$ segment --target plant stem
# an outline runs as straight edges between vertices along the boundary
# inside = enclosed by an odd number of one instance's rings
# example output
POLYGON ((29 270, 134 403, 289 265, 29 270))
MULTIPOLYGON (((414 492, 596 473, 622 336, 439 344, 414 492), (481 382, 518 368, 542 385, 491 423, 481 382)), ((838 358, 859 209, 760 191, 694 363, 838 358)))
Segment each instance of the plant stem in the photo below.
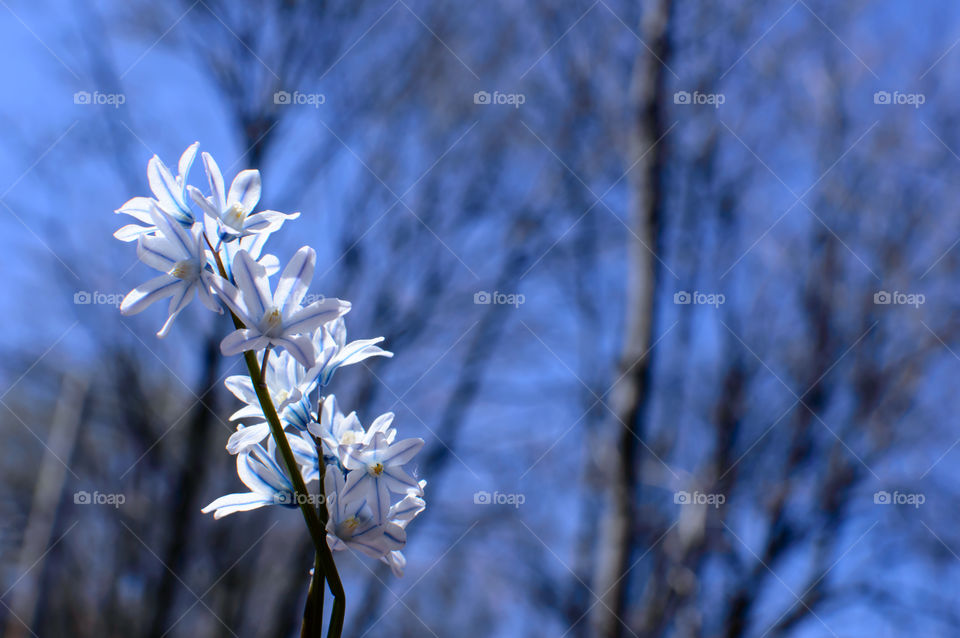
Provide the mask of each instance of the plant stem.
MULTIPOLYGON (((310 503, 309 494, 267 387, 254 351, 247 351, 243 354, 253 386, 275 442, 290 476, 294 491, 294 497, 302 513, 315 548, 318 560, 334 600, 327 638, 341 638, 345 614, 345 595, 331 551, 326 541, 326 531, 316 509, 310 503)), ((218 252, 213 252, 221 277, 228 279, 226 272, 218 252)), ((232 311, 230 312, 235 328, 240 329, 245 327, 242 321, 232 311)), ((264 354, 263 367, 265 371, 269 349, 264 354)), ((321 475, 321 494, 323 484, 321 475)))
POLYGON ((322 635, 323 609, 324 604, 323 573, 319 554, 315 554, 314 572, 308 592, 300 634, 301 638, 309 638, 322 635))

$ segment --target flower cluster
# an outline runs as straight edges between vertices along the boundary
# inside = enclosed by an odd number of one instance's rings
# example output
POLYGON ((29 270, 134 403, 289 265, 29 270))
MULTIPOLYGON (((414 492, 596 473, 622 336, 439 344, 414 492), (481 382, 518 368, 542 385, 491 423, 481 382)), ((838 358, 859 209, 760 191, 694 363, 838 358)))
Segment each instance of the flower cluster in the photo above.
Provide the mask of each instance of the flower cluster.
POLYGON ((164 337, 181 311, 196 297, 212 312, 230 311, 237 328, 222 340, 221 351, 228 356, 252 351, 261 373, 227 377, 226 386, 245 405, 230 417, 239 424, 226 447, 236 458, 238 476, 251 492, 222 496, 203 509, 218 518, 268 505, 302 507, 295 480, 298 471, 303 483, 320 482, 323 490, 317 496, 327 509, 327 542, 331 550, 353 549, 386 562, 397 575, 402 575, 407 524, 424 509, 423 482, 412 475, 408 466, 423 444, 422 439, 398 439, 391 412, 380 416, 365 429, 354 412, 344 416, 334 395, 325 393, 337 369, 376 356, 394 356, 378 346, 382 338, 347 342, 344 315, 352 309, 349 302, 325 296, 304 304, 315 269, 316 253, 307 245, 298 250, 281 272, 277 257, 262 252, 268 237, 298 215, 257 209, 261 192, 260 173, 255 170, 240 171, 227 190, 220 168, 208 153, 201 154, 209 186, 209 196, 187 181, 200 144, 194 143, 180 156, 176 177, 156 155, 148 163, 148 178, 153 197, 134 197, 117 210, 137 220, 114 233, 120 241, 136 242, 139 260, 162 273, 131 291, 120 304, 123 315, 139 313, 155 302, 170 298, 167 318, 157 335, 164 337), (268 410, 279 418, 285 442, 277 441, 272 434, 268 410), (285 467, 277 446, 288 446, 296 463, 285 467), (254 377, 260 378, 270 401, 262 401, 254 377), (269 278, 280 272, 275 288, 269 278))

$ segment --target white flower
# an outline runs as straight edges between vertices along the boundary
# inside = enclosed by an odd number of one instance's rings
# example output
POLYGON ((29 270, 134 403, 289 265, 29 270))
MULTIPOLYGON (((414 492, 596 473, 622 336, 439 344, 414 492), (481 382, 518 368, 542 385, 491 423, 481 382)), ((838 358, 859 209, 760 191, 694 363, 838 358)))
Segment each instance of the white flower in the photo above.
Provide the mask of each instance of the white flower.
POLYGON ((259 445, 254 445, 237 455, 237 474, 242 481, 252 492, 231 494, 220 497, 201 510, 204 514, 214 511, 214 518, 218 519, 237 512, 255 509, 268 505, 281 505, 287 507, 297 507, 293 487, 290 481, 269 452, 259 445))
POLYGON ((382 349, 376 345, 385 339, 382 337, 346 343, 346 327, 343 318, 339 318, 320 327, 313 335, 313 341, 317 354, 317 361, 319 382, 322 387, 328 385, 333 375, 339 367, 358 363, 368 358, 375 356, 393 357, 393 353, 382 349))
MULTIPOLYGON (((426 506, 425 501, 420 497, 409 493, 405 498, 390 508, 387 519, 405 529, 407 524, 423 511, 426 506)), ((383 562, 389 565, 394 575, 401 578, 406 564, 406 559, 402 552, 394 550, 380 558, 383 562)), ((420 481, 420 489, 426 486, 426 481, 420 481)))
POLYGON ((218 295, 244 323, 247 328, 234 331, 221 342, 221 350, 224 355, 233 355, 249 350, 259 350, 270 346, 283 347, 305 368, 314 367, 315 356, 311 339, 303 334, 350 311, 350 303, 337 299, 322 299, 304 307, 301 303, 312 278, 316 256, 312 249, 306 246, 297 251, 283 272, 275 292, 271 295, 266 269, 255 261, 246 251, 240 251, 233 263, 233 276, 237 286, 219 277, 213 277, 210 281, 218 295))
POLYGON ((338 409, 335 395, 330 394, 324 398, 319 422, 312 422, 307 425, 308 432, 322 441, 325 461, 332 463, 338 462, 343 466, 343 460, 340 456, 340 452, 351 446, 370 446, 374 435, 379 432, 385 436, 387 443, 392 443, 396 435, 396 429, 391 427, 394 417, 392 412, 385 413, 376 419, 366 432, 361 424, 354 411, 345 416, 338 409))
POLYGON ((405 494, 412 493, 419 495, 423 493, 421 486, 404 468, 420 450, 425 442, 420 438, 405 439, 391 444, 383 432, 379 431, 374 433, 368 445, 341 447, 340 454, 343 458, 343 465, 350 471, 347 476, 343 496, 350 501, 363 496, 377 509, 381 517, 387 516, 390 505, 389 493, 405 494))
POLYGON ((241 170, 226 191, 222 172, 208 152, 202 156, 210 188, 209 197, 186 182, 200 144, 194 143, 181 155, 175 177, 156 155, 148 163, 148 179, 154 197, 134 197, 117 210, 137 220, 114 233, 121 241, 137 241, 139 260, 163 273, 132 290, 120 304, 123 315, 139 313, 156 301, 171 297, 167 319, 157 336, 165 337, 176 317, 196 294, 207 308, 222 313, 220 301, 231 309, 240 328, 227 335, 220 344, 225 356, 252 351, 264 375, 229 376, 225 386, 245 404, 230 417, 240 424, 227 443, 227 450, 236 456, 238 477, 251 491, 224 495, 201 510, 217 518, 270 505, 301 507, 292 483, 322 481, 328 516, 326 539, 331 550, 353 549, 385 562, 398 577, 403 574, 407 524, 425 509, 423 492, 426 482, 417 480, 406 468, 425 443, 419 438, 398 440, 392 411, 381 415, 365 429, 355 413, 342 414, 334 395, 323 396, 337 369, 377 356, 394 356, 379 346, 384 337, 348 342, 343 317, 351 308, 350 302, 325 298, 303 305, 315 269, 316 253, 305 245, 289 260, 272 292, 269 278, 281 268, 276 256, 262 253, 267 239, 289 219, 300 217, 272 211, 254 212, 261 198, 261 179, 258 170, 241 170), (272 432, 257 394, 265 391, 254 382, 263 383, 280 419, 280 430, 272 432), (284 452, 289 468, 278 463, 278 444, 290 446, 284 452), (195 218, 190 199, 204 212, 195 218), (318 397, 322 408, 313 413, 318 397))
POLYGON ((148 163, 148 179, 155 198, 134 197, 114 212, 128 214, 147 226, 131 224, 118 229, 114 234, 116 238, 127 242, 135 240, 141 235, 154 232, 156 228, 150 216, 150 208, 154 204, 185 226, 190 227, 195 220, 186 199, 186 180, 195 158, 200 142, 196 142, 183 151, 178 164, 178 174, 175 178, 156 154, 148 163))
POLYGON ((259 171, 250 169, 239 172, 231 184, 229 191, 225 193, 224 180, 216 161, 205 151, 202 156, 211 191, 211 197, 206 197, 196 188, 192 186, 187 187, 192 200, 210 217, 220 221, 219 229, 222 237, 253 234, 277 230, 285 220, 299 218, 299 212, 288 215, 275 211, 252 212, 259 202, 261 192, 261 180, 259 171))
MULTIPOLYGON (((304 368, 287 352, 283 351, 268 360, 265 378, 269 394, 284 425, 303 431, 315 418, 311 410, 310 396, 316 384, 315 377, 308 377, 304 368)), ((247 446, 261 442, 269 433, 269 426, 266 421, 252 382, 248 375, 232 375, 225 380, 225 384, 230 391, 246 405, 231 416, 231 420, 254 418, 259 421, 255 424, 240 427, 230 438, 227 444, 227 451, 231 454, 236 454, 247 446)), ((262 354, 259 358, 262 364, 262 354)))
MULTIPOLYGON (((339 367, 356 363, 373 356, 393 357, 393 353, 384 350, 375 345, 383 341, 383 337, 345 343, 347 330, 341 317, 318 328, 312 335, 317 364, 308 370, 286 351, 268 360, 265 380, 278 413, 285 425, 304 431, 312 424, 317 436, 323 439, 325 456, 332 461, 340 444, 358 444, 364 437, 364 430, 353 413, 346 417, 335 409, 336 398, 332 395, 326 397, 319 425, 311 409, 311 395, 316 388, 325 386, 339 367)), ((248 405, 231 415, 231 420, 255 417, 260 422, 242 427, 231 437, 227 445, 228 453, 235 454, 247 444, 262 442, 269 430, 251 381, 245 374, 228 377, 226 384, 233 394, 248 405)), ((390 413, 380 417, 365 435, 368 441, 387 419, 383 429, 385 433, 394 414, 390 413)), ((387 441, 392 441, 396 430, 391 430, 387 441)))
POLYGON ((345 497, 346 484, 342 472, 334 466, 328 466, 324 482, 329 519, 327 524, 328 540, 331 549, 335 551, 344 550, 348 548, 355 549, 373 558, 382 559, 405 545, 406 533, 403 527, 385 517, 386 511, 382 512, 377 508, 371 508, 365 498, 351 499, 345 497))
POLYGON ((208 290, 208 283, 214 276, 206 269, 207 259, 202 236, 197 227, 189 231, 152 203, 148 211, 157 235, 140 235, 138 242, 138 256, 142 262, 164 273, 142 284, 126 295, 121 304, 120 310, 125 316, 141 312, 154 302, 171 296, 168 319, 157 334, 161 338, 167 334, 175 318, 192 300, 195 292, 205 306, 216 312, 223 312, 208 290))

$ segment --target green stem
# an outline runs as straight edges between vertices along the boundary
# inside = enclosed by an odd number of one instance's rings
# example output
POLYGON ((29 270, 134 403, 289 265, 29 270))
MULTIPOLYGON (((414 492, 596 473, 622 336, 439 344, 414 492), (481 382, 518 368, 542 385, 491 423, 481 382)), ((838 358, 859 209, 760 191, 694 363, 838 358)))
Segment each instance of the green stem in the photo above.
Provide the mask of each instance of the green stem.
POLYGON ((300 634, 301 638, 313 638, 317 636, 322 636, 323 608, 324 604, 323 579, 323 572, 319 554, 315 554, 314 572, 309 589, 304 611, 304 615, 300 634))
MULTIPOLYGON (((328 632, 328 638, 341 638, 345 614, 345 595, 331 551, 326 541, 326 531, 316 509, 310 503, 309 494, 269 392, 254 351, 245 351, 244 357, 253 386, 275 442, 290 476, 294 492, 294 497, 302 513, 315 548, 316 554, 334 600, 328 632)), ((224 279, 228 278, 218 252, 213 252, 221 275, 224 279)), ((240 329, 245 327, 242 321, 232 311, 230 312, 235 328, 240 329)), ((263 370, 265 370, 269 349, 264 354, 263 370)), ((321 495, 323 482, 321 477, 321 495)))

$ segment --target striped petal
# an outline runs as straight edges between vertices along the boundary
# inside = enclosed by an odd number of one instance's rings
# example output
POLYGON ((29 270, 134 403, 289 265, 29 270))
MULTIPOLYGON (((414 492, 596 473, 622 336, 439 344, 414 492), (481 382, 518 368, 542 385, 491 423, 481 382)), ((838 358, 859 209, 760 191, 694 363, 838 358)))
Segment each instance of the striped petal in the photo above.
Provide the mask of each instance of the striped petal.
POLYGON ((249 350, 258 350, 265 349, 269 344, 269 340, 257 331, 246 329, 242 329, 232 332, 223 339, 221 343, 221 351, 223 355, 228 356, 236 355, 249 350))
POLYGON ((214 512, 214 518, 219 519, 234 513, 253 510, 265 506, 275 504, 274 498, 263 494, 251 492, 252 493, 226 495, 219 498, 214 501, 201 510, 204 513, 214 512))
POLYGON ((206 217, 217 220, 219 211, 215 208, 215 204, 211 203, 210 199, 204 196, 201 191, 192 185, 188 185, 187 190, 191 198, 200 208, 204 213, 206 217))
POLYGON ((156 203, 152 198, 142 197, 133 197, 116 210, 115 213, 122 213, 132 216, 142 222, 147 223, 151 223, 151 219, 149 213, 150 207, 156 203))
POLYGON ((327 322, 335 319, 349 312, 351 307, 350 302, 334 298, 315 301, 307 306, 295 310, 284 323, 284 332, 288 334, 299 334, 311 331, 327 322))
POLYGON ((241 250, 237 254, 233 262, 232 268, 234 279, 243 296, 244 301, 250 317, 257 322, 268 312, 272 303, 272 296, 269 289, 269 284, 264 267, 260 265, 245 251, 241 250))
POLYGON ((261 443, 269 434, 269 425, 266 421, 262 423, 243 428, 231 435, 226 446, 228 453, 232 455, 242 452, 251 446, 261 443))
POLYGON ((124 297, 120 307, 121 313, 125 315, 132 315, 143 311, 154 302, 172 295, 177 291, 177 286, 182 284, 182 281, 169 275, 163 274, 148 281, 138 286, 124 297))
POLYGON ((249 213, 255 208, 259 201, 261 193, 261 179, 259 171, 254 169, 248 169, 237 174, 232 183, 226 201, 226 207, 229 207, 235 203, 239 203, 249 213))
POLYGON ((314 364, 314 354, 312 341, 305 335, 291 336, 284 338, 274 338, 269 341, 276 346, 284 348, 303 366, 308 369, 312 368, 314 364))
POLYGON ((134 241, 144 234, 152 232, 156 230, 154 226, 142 226, 134 224, 130 224, 122 227, 116 231, 113 236, 120 241, 129 242, 134 241))
POLYGON ((221 211, 226 207, 226 202, 224 184, 223 178, 219 168, 215 161, 209 153, 203 152, 201 156, 208 178, 214 205, 221 211))
POLYGON ((169 309, 169 315, 165 323, 157 334, 157 338, 164 338, 168 333, 171 328, 174 321, 181 311, 193 300, 196 283, 182 282, 183 286, 172 296, 169 309))
POLYGON ((178 259, 187 259, 193 256, 193 251, 195 247, 195 238, 183 225, 174 220, 156 206, 150 208, 151 219, 161 235, 169 242, 173 251, 168 254, 178 254, 178 259))
POLYGON ((168 272, 174 267, 175 263, 181 259, 177 251, 171 249, 170 243, 164 237, 155 237, 141 236, 138 242, 137 251, 138 257, 142 262, 151 267, 162 272, 168 272))
POLYGON ((148 163, 148 181, 160 208, 184 221, 192 220, 192 216, 189 210, 185 210, 184 202, 182 202, 182 192, 179 184, 164 163, 155 155, 148 163))
POLYGON ((312 248, 305 246, 298 250, 288 263, 281 276, 273 297, 273 306, 281 309, 284 316, 289 316, 294 310, 299 308, 313 277, 316 258, 316 253, 312 248))
POLYGON ((392 444, 378 459, 383 465, 399 466, 408 463, 420 450, 424 444, 423 439, 417 438, 408 438, 392 444))
POLYGON ((182 154, 178 163, 178 171, 181 185, 187 178, 195 159, 199 146, 199 142, 193 142, 182 154))
POLYGON ((242 294, 233 284, 221 277, 212 273, 204 279, 206 282, 216 294, 217 298, 224 302, 243 322, 246 326, 256 326, 258 318, 251 317, 248 311, 242 294))
POLYGON ((399 494, 404 494, 413 493, 417 495, 421 495, 422 491, 418 482, 401 468, 396 466, 386 466, 381 477, 381 481, 392 491, 399 494))

